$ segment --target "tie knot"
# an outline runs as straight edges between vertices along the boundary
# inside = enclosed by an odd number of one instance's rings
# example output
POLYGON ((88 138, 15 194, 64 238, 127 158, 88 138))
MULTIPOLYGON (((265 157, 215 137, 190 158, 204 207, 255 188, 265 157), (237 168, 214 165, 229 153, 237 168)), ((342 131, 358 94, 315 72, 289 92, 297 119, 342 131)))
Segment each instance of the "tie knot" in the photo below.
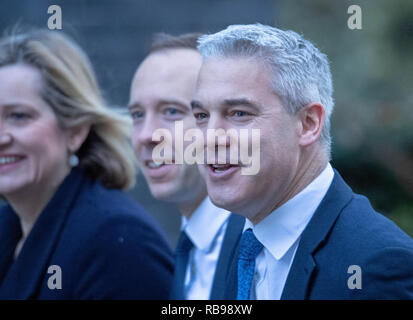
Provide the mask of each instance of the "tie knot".
POLYGON ((192 241, 190 239, 187 235, 186 232, 182 231, 180 237, 178 241, 178 244, 176 249, 177 253, 187 253, 192 249, 193 245, 192 241))
POLYGON ((240 242, 239 250, 240 250, 239 254, 239 258, 241 259, 248 260, 254 260, 263 248, 263 245, 258 241, 253 232, 250 228, 243 232, 240 242))

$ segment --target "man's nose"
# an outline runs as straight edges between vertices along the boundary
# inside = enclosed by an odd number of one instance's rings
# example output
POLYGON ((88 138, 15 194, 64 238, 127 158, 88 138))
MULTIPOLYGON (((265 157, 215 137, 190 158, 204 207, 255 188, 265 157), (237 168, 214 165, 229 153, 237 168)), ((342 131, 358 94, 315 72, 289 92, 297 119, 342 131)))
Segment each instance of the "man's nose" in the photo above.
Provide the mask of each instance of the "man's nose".
POLYGON ((155 117, 148 115, 145 119, 143 125, 140 129, 137 135, 137 141, 138 143, 148 145, 153 144, 157 144, 160 142, 154 141, 152 139, 154 131, 160 128, 158 122, 155 117))
MULTIPOLYGON (((230 143, 230 134, 229 136, 227 130, 231 129, 225 118, 218 116, 211 116, 208 122, 208 124, 206 132, 206 137, 205 146, 207 146, 208 142, 209 139, 213 139, 213 137, 215 137, 214 141, 215 141, 214 145, 217 146, 219 145, 227 147, 230 143)), ((211 144, 211 140, 209 143, 211 144)))

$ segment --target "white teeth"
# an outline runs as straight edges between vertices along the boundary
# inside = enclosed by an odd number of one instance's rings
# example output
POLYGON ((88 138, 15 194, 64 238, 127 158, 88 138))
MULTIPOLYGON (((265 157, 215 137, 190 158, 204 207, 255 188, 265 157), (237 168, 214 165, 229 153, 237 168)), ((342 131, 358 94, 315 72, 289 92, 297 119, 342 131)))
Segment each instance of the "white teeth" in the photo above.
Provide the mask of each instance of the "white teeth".
POLYGON ((148 162, 148 166, 151 168, 158 168, 162 166, 164 164, 157 164, 154 162, 148 162))
POLYGON ((212 166, 215 172, 222 172, 228 170, 230 166, 226 164, 213 164, 212 166))
POLYGON ((219 168, 223 168, 229 166, 226 164, 213 164, 213 166, 215 169, 219 168))
POLYGON ((15 157, 0 157, 0 164, 7 164, 16 162, 21 158, 15 157))

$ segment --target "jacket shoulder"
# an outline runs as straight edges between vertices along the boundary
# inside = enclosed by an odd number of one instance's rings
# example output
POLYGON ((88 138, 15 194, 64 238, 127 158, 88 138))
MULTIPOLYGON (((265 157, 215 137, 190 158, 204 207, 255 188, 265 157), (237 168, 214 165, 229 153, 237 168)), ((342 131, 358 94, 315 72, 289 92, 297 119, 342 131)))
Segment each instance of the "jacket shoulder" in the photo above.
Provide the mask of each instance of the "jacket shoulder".
POLYGON ((401 247, 413 249, 413 239, 403 231, 392 221, 380 213, 375 211, 366 197, 357 194, 353 194, 353 198, 341 212, 331 233, 336 233, 346 241, 358 246, 360 250, 377 250, 387 246, 392 247, 401 247))
POLYGON ((82 188, 82 192, 74 203, 53 257, 53 263, 57 264, 62 263, 70 274, 67 283, 71 284, 70 292, 74 299, 163 299, 168 297, 173 267, 173 260, 172 251, 162 231, 155 222, 143 208, 122 191, 107 189, 96 182, 82 188))
POLYGON ((332 299, 413 299, 413 291, 413 240, 392 221, 374 210, 366 197, 355 194, 340 213, 325 242, 314 255, 317 266, 314 282, 315 286, 312 291, 311 298, 332 299), (349 284, 356 270, 360 271, 360 282, 361 288, 352 288, 349 284))

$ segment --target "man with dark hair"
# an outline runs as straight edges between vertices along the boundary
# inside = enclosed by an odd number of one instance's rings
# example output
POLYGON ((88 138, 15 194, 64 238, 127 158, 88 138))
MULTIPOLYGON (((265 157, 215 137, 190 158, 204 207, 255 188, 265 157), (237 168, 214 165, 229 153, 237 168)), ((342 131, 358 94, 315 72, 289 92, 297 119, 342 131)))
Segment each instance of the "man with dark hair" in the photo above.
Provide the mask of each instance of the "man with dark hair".
MULTIPOLYGON (((201 57, 196 49, 198 34, 186 34, 177 37, 165 34, 157 34, 152 43, 149 54, 139 66, 133 79, 131 87, 129 109, 134 122, 132 140, 137 158, 153 196, 157 199, 177 204, 182 216, 182 229, 177 248, 175 269, 171 299, 218 299, 223 298, 228 265, 243 228, 245 219, 213 205, 207 196, 206 187, 196 164, 178 164, 173 157, 171 163, 156 161, 153 156, 154 148, 166 143, 175 151, 175 125, 179 121, 184 131, 196 127, 190 104, 195 90, 197 77, 201 64, 201 57), (171 132, 172 140, 153 141, 153 133, 159 129, 165 129, 171 132)), ((179 141, 184 146, 190 142, 179 141)))
POLYGON ((179 36, 174 36, 169 34, 163 33, 158 33, 153 36, 152 41, 149 48, 149 53, 153 53, 156 51, 160 51, 168 49, 191 49, 196 50, 198 43, 198 38, 203 34, 199 33, 189 33, 183 34, 179 36))

